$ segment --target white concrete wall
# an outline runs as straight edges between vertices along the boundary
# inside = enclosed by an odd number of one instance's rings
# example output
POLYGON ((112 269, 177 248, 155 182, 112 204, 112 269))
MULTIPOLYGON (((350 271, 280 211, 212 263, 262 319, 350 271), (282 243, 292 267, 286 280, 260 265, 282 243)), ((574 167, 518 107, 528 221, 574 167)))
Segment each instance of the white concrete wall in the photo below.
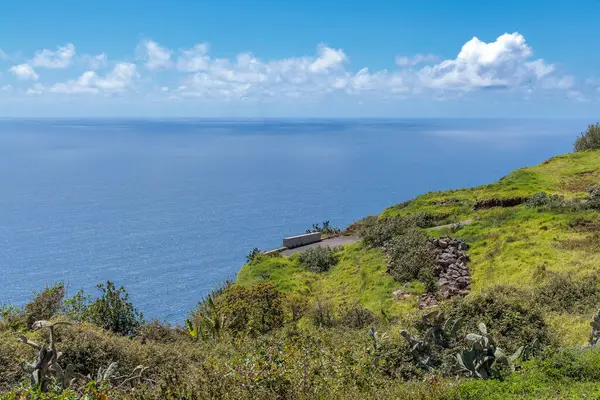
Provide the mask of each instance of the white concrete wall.
POLYGON ((283 238, 283 247, 287 247, 289 249, 309 244, 314 243, 321 241, 321 235, 320 231, 315 233, 310 233, 291 237, 283 238))

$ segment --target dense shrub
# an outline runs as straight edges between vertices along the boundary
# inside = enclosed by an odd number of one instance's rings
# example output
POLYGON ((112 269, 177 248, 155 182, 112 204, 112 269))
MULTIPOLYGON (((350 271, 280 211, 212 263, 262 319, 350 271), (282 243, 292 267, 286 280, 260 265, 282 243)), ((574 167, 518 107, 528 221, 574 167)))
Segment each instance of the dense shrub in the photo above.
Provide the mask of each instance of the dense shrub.
POLYGON ((370 216, 363 220, 360 229, 359 234, 365 244, 371 247, 382 247, 395 236, 400 235, 415 225, 413 220, 396 217, 394 218, 387 218, 381 219, 375 216, 370 216))
POLYGON ((42 320, 49 320, 61 310, 65 293, 65 289, 63 283, 57 283, 37 293, 32 301, 26 304, 24 309, 27 327, 30 328, 35 321, 42 320))
POLYGON ((215 298, 214 303, 216 317, 222 319, 223 327, 229 333, 235 335, 242 333, 247 333, 252 335, 263 334, 275 329, 282 327, 284 322, 284 312, 283 303, 284 295, 276 289, 274 285, 269 283, 264 283, 247 288, 235 285, 225 290, 222 294, 215 298))
POLYGON ((415 364, 413 356, 410 353, 410 349, 405 341, 388 341, 374 349, 373 353, 376 367, 378 372, 384 376, 401 382, 411 380, 422 380, 426 372, 423 368, 415 364))
POLYGON ((174 343, 188 339, 189 339, 189 335, 181 327, 173 327, 166 323, 156 320, 152 320, 141 325, 138 330, 135 338, 139 340, 143 343, 147 341, 152 341, 162 343, 174 343))
POLYGON ((318 273, 327 271, 339 262, 339 257, 335 254, 335 250, 328 247, 316 247, 307 250, 299 255, 300 264, 309 271, 318 273))
POLYGON ((427 245, 427 235, 419 230, 412 228, 404 232, 404 234, 395 236, 385 247, 389 257, 388 271, 395 280, 402 282, 414 280, 422 277, 424 280, 431 276, 431 272, 433 268, 435 259, 433 254, 429 249, 427 245))
POLYGON ((513 287, 495 286, 483 292, 463 298, 455 299, 447 305, 446 314, 452 318, 462 318, 468 330, 477 331, 477 322, 484 322, 488 327, 491 335, 496 338, 503 349, 514 351, 520 346, 529 344, 536 340, 541 345, 554 344, 554 340, 534 298, 525 292, 513 287))
POLYGON ((545 284, 537 287, 535 291, 535 298, 537 303, 548 309, 553 311, 572 312, 585 312, 595 309, 600 303, 600 287, 597 277, 588 277, 581 279, 576 279, 567 274, 553 273, 545 284))
POLYGON ((430 228, 436 226, 437 220, 436 216, 433 215, 429 213, 420 213, 410 217, 410 219, 417 227, 422 228, 430 228))
POLYGON ((590 187, 588 191, 588 197, 586 200, 586 204, 587 208, 593 209, 597 210, 600 209, 600 185, 596 185, 591 187, 590 187))
POLYGON ((323 328, 330 328, 334 327, 337 323, 333 304, 329 301, 317 301, 314 305, 312 311, 310 315, 313 325, 323 328))
POLYGON ((571 218, 570 218, 567 224, 568 227, 572 229, 583 227, 586 227, 592 225, 595 221, 595 220, 589 217, 578 215, 575 216, 571 218))
POLYGON ((87 307, 83 306, 82 315, 83 320, 90 322, 107 330, 123 335, 135 335, 137 330, 143 322, 143 316, 133 305, 129 300, 129 295, 123 286, 117 288, 112 281, 107 281, 107 283, 96 285, 101 292, 101 296, 90 303, 87 307))
POLYGON ((538 192, 529 198, 525 203, 526 206, 531 207, 546 207, 552 209, 556 208, 560 208, 568 206, 568 202, 566 202, 564 197, 559 195, 550 194, 550 195, 545 192, 538 192))
POLYGON ((587 130, 583 133, 576 140, 574 144, 574 151, 578 152, 579 151, 589 150, 600 149, 600 124, 596 123, 588 126, 587 130))
POLYGON ((0 304, 0 331, 9 330, 18 330, 26 327, 26 317, 23 311, 16 307, 4 304, 0 304))
POLYGON ((348 327, 354 329, 359 329, 364 328, 373 324, 377 319, 375 315, 370 311, 359 304, 357 303, 344 307, 341 312, 340 322, 343 326, 348 327))
POLYGON ((297 322, 307 313, 309 306, 307 297, 293 292, 286 295, 284 301, 284 308, 291 322, 297 322))

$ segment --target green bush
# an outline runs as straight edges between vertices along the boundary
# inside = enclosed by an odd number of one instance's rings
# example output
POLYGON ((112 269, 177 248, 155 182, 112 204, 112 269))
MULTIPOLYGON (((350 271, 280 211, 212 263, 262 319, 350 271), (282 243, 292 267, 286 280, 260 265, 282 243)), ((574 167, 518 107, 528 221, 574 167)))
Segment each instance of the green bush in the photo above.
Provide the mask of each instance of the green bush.
POLYGON ((359 329, 364 328, 371 325, 375 323, 377 319, 375 315, 370 311, 359 304, 356 303, 349 306, 344 307, 341 312, 340 322, 343 326, 348 327, 354 329, 359 329))
POLYGON ((567 205, 563 196, 557 195, 552 194, 550 195, 545 192, 538 192, 529 198, 525 203, 526 206, 531 207, 538 207, 559 208, 564 207, 567 205))
POLYGON ((483 292, 462 298, 456 298, 447 304, 446 314, 452 318, 461 318, 468 330, 477 330, 477 322, 484 322, 490 329, 490 334, 494 336, 503 350, 514 351, 521 346, 537 341, 541 346, 554 344, 555 340, 550 331, 543 317, 538 304, 533 296, 514 287, 496 286, 483 292))
POLYGON ((328 247, 316 247, 307 250, 299 255, 299 259, 301 266, 305 268, 309 271, 318 273, 325 272, 338 263, 339 257, 335 254, 335 250, 328 247))
POLYGON ((313 325, 323 328, 331 328, 337 325, 337 319, 335 315, 334 308, 333 304, 329 301, 317 301, 314 306, 310 315, 313 325))
POLYGON ((548 377, 556 379, 566 379, 570 378, 579 381, 600 381, 600 348, 596 347, 590 348, 572 348, 551 350, 544 353, 542 357, 534 361, 535 366, 548 377))
POLYGON ((430 281, 429 277, 434 266, 435 259, 433 254, 429 249, 427 245, 428 236, 425 233, 414 228, 406 230, 403 234, 395 236, 385 247, 389 257, 388 271, 394 279, 400 282, 406 282, 421 278, 426 281, 430 281))
POLYGON ((341 233, 341 229, 337 227, 331 225, 329 220, 325 220, 327 221, 323 221, 322 226, 317 223, 313 224, 311 229, 306 230, 306 234, 311 233, 320 232, 327 235, 333 235, 341 233))
POLYGON ((363 220, 360 227, 359 234, 365 244, 371 247, 382 247, 391 240, 394 236, 401 235, 409 229, 414 226, 414 221, 407 219, 397 217, 380 219, 375 216, 370 216, 363 220))
POLYGON ((42 320, 49 320, 61 310, 65 293, 65 289, 63 283, 56 283, 36 294, 33 300, 25 305, 24 309, 27 328, 29 329, 35 321, 42 320))
POLYGON ((284 321, 284 314, 283 301, 285 296, 270 283, 264 283, 247 288, 235 285, 224 291, 220 296, 216 297, 214 301, 216 316, 222 320, 222 323, 227 332, 236 335, 243 333, 247 333, 251 335, 264 334, 275 329, 282 328, 284 321))
POLYGON ((24 328, 26 323, 26 318, 24 312, 20 309, 16 307, 4 304, 0 304, 0 331, 9 330, 18 330, 24 328))
POLYGON ((113 282, 107 280, 107 284, 98 284, 97 287, 101 292, 101 296, 93 301, 87 307, 83 306, 82 313, 83 320, 90 322, 102 328, 122 335, 126 335, 130 336, 135 335, 138 329, 143 324, 143 316, 133 305, 129 300, 129 295, 123 286, 116 288, 113 282))
POLYGON ((588 208, 596 210, 600 210, 600 185, 597 185, 590 187, 588 191, 588 196, 587 200, 585 204, 588 208))
POLYGON ((288 314, 290 322, 297 322, 307 313, 309 306, 307 297, 297 293, 292 292, 286 295, 283 303, 287 316, 288 314))
POLYGON ((189 339, 189 336, 185 330, 180 327, 173 327, 166 323, 156 320, 152 320, 141 325, 138 330, 135 338, 139 340, 143 343, 147 341, 152 341, 162 343, 174 343, 188 339, 189 339))
POLYGON ((600 149, 600 124, 596 123, 588 126, 587 130, 583 133, 576 140, 574 144, 574 151, 578 152, 579 151, 600 149))
POLYGON ((257 248, 254 248, 246 257, 246 262, 249 263, 253 262, 258 257, 262 254, 261 250, 257 248))
POLYGON ((571 218, 570 218, 567 224, 568 227, 572 229, 580 227, 585 227, 593 224, 595 220, 588 217, 578 215, 571 218))
POLYGON ((545 284, 535 288, 535 298, 537 303, 550 310, 564 312, 584 312, 594 310, 600 303, 600 287, 597 277, 592 276, 581 279, 576 279, 566 274, 553 273, 545 284))
POLYGON ((430 228, 436 226, 437 220, 436 216, 433 215, 429 213, 420 213, 410 217, 410 219, 417 227, 425 229, 426 228, 430 228))

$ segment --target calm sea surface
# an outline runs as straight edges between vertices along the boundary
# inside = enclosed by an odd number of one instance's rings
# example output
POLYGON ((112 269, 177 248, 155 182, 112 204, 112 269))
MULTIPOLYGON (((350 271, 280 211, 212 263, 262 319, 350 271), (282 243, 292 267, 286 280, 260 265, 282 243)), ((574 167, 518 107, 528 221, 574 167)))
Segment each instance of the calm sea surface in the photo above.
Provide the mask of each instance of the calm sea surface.
POLYGON ((95 284, 109 279, 126 286, 136 306, 147 316, 179 323, 205 294, 223 280, 234 278, 252 247, 264 249, 279 247, 283 236, 301 233, 315 222, 328 219, 341 228, 369 214, 379 213, 386 207, 428 191, 467 187, 495 181, 515 168, 538 163, 551 156, 568 152, 576 135, 585 129, 587 121, 565 120, 416 120, 269 120, 265 121, 183 120, 84 120, 0 121, 0 303, 22 304, 32 297, 32 292, 58 280, 67 283, 70 294, 81 288, 95 294, 95 284))

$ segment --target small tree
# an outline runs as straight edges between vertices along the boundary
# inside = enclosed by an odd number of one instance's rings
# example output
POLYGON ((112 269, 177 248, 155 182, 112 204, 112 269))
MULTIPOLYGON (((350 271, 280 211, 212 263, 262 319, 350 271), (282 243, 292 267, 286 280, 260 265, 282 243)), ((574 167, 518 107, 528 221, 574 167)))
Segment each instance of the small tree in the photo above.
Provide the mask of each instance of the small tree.
POLYGON ((262 254, 261 250, 255 247, 246 257, 246 262, 249 263, 253 262, 256 258, 262 254))
POLYGON ((92 302, 85 311, 86 317, 85 319, 105 329, 124 335, 134 335, 143 322, 143 316, 133 305, 129 300, 129 295, 123 286, 116 288, 113 282, 107 280, 107 283, 96 285, 102 292, 101 297, 92 302))
POLYGON ((42 320, 49 320, 60 311, 63 301, 65 293, 65 289, 63 283, 57 283, 47 287, 42 291, 36 294, 33 300, 25 305, 26 324, 29 329, 35 321, 42 320))
POLYGON ((587 130, 583 133, 576 140, 574 144, 574 151, 578 152, 579 151, 589 150, 600 149, 600 124, 596 123, 588 126, 587 130))

